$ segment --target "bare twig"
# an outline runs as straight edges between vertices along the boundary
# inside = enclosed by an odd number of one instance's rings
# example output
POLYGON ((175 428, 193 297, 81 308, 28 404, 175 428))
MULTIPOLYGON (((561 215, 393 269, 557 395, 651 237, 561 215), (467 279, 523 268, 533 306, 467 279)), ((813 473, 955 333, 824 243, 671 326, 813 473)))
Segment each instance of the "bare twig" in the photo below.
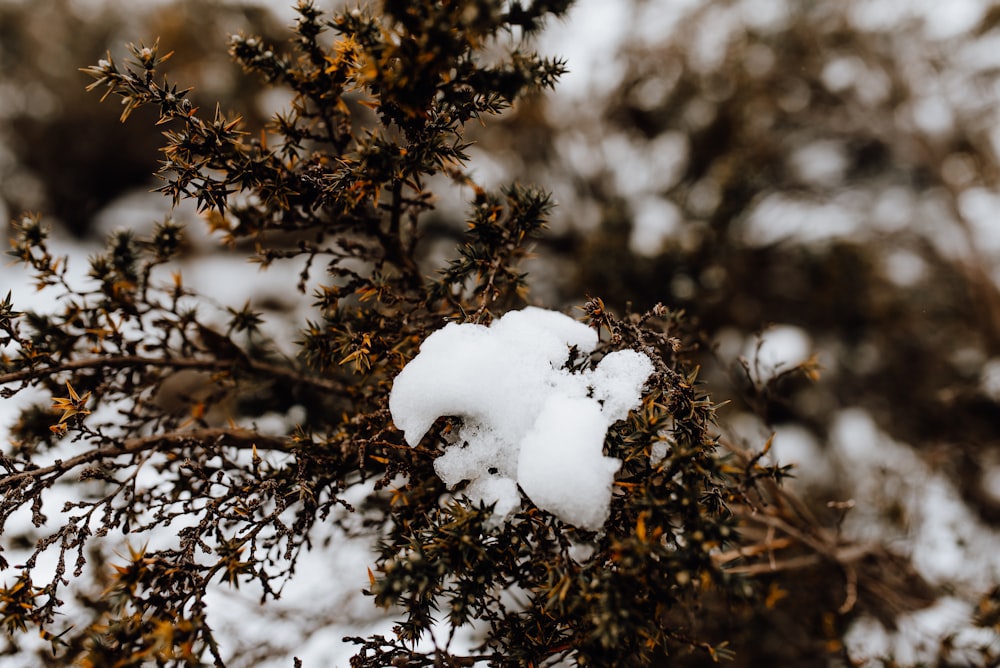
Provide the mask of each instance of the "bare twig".
POLYGON ((98 461, 125 455, 135 454, 159 447, 188 442, 203 442, 224 439, 227 445, 244 449, 251 448, 274 450, 289 450, 289 444, 285 439, 264 435, 244 429, 214 428, 204 428, 171 432, 146 436, 127 440, 121 443, 92 449, 65 460, 59 460, 48 466, 24 470, 0 478, 0 489, 9 489, 26 479, 38 479, 51 474, 61 474, 72 469, 98 461))
POLYGON ((42 375, 86 369, 124 368, 131 367, 162 367, 183 369, 230 370, 236 365, 242 365, 251 370, 267 376, 278 377, 332 391, 341 391, 344 385, 333 380, 304 374, 289 368, 250 359, 242 359, 237 362, 230 359, 169 358, 146 357, 135 355, 121 355, 117 356, 95 357, 68 361, 46 366, 36 366, 0 375, 0 385, 18 382, 42 375))

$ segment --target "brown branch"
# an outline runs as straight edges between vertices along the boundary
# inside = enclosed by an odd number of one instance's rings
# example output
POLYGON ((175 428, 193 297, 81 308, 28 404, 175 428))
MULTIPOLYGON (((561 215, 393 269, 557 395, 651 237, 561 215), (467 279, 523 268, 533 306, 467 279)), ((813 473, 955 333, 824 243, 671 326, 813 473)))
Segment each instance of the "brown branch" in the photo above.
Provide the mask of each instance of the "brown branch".
POLYGON ((837 543, 836 539, 831 539, 827 536, 827 532, 818 526, 810 527, 821 535, 815 536, 811 535, 777 516, 766 512, 745 512, 738 508, 733 513, 747 521, 755 521, 765 526, 772 527, 781 531, 818 553, 824 553, 830 551, 837 543))
POLYGON ((0 375, 0 385, 22 381, 46 373, 98 368, 119 368, 139 366, 217 370, 230 370, 236 365, 242 365, 256 372, 266 375, 285 378, 299 383, 308 384, 325 390, 338 391, 344 389, 341 384, 328 379, 305 375, 289 368, 247 359, 237 360, 227 359, 168 358, 146 357, 135 355, 88 358, 68 361, 44 367, 34 367, 0 375))
MULTIPOLYGON (((794 494, 782 488, 773 480, 765 479, 768 503, 762 508, 743 506, 734 508, 734 514, 747 524, 755 522, 766 529, 765 538, 762 542, 713 555, 713 562, 728 573, 752 576, 802 569, 826 562, 836 564, 845 575, 845 600, 837 611, 844 615, 854 609, 859 597, 859 577, 857 562, 880 551, 879 545, 846 544, 839 538, 839 523, 836 531, 824 528, 803 502, 794 494), (775 551, 799 545, 809 550, 807 554, 776 560, 775 551), (741 558, 752 558, 765 554, 768 561, 736 565, 731 563, 741 558), (774 534, 779 531, 786 535, 778 539, 774 534)), ((755 455, 722 439, 725 447, 746 463, 748 475, 756 463, 767 451, 771 444, 770 438, 763 451, 755 455)))
POLYGON ((0 478, 0 489, 12 488, 22 480, 39 478, 55 473, 61 474, 78 467, 102 460, 120 456, 140 453, 164 445, 193 441, 209 441, 226 438, 226 445, 245 449, 255 447, 271 450, 289 450, 288 442, 284 439, 260 434, 246 429, 204 428, 163 433, 130 439, 120 444, 115 444, 96 448, 64 460, 58 460, 48 466, 19 471, 0 478))
POLYGON ((778 538, 747 546, 742 546, 736 549, 730 550, 713 555, 713 561, 723 565, 742 557, 755 557, 763 553, 771 554, 774 550, 778 550, 793 546, 795 542, 789 538, 778 538))
MULTIPOLYGON (((857 604, 859 593, 858 571, 855 564, 866 557, 880 552, 880 545, 846 544, 840 541, 836 533, 815 524, 809 527, 810 531, 804 531, 773 513, 737 509, 734 513, 746 522, 756 522, 767 528, 766 539, 760 543, 713 555, 713 562, 728 573, 752 576, 807 568, 824 562, 836 564, 843 572, 845 577, 845 600, 838 609, 839 614, 847 614, 857 604), (779 560, 775 558, 775 551, 794 546, 801 545, 809 549, 811 553, 779 560), (767 555, 767 562, 736 565, 729 565, 741 557, 754 557, 763 554, 767 555), (774 538, 775 531, 784 532, 788 537, 774 538)), ((794 499, 794 495, 782 494, 785 499, 794 499)))
MULTIPOLYGON (((860 560, 878 550, 877 546, 855 545, 849 545, 832 551, 802 555, 785 559, 751 564, 728 566, 729 562, 741 556, 736 550, 716 555, 712 559, 728 573, 746 575, 758 575, 800 569, 816 565, 826 561, 831 561, 843 567, 849 564, 860 560)), ((856 584, 854 595, 856 599, 856 584)))
POLYGON ((388 259, 398 267, 405 277, 409 287, 419 289, 423 283, 420 270, 410 252, 403 245, 401 234, 401 224, 403 212, 403 180, 398 178, 393 181, 391 200, 389 207, 389 226, 388 233, 384 234, 379 228, 378 236, 388 259))

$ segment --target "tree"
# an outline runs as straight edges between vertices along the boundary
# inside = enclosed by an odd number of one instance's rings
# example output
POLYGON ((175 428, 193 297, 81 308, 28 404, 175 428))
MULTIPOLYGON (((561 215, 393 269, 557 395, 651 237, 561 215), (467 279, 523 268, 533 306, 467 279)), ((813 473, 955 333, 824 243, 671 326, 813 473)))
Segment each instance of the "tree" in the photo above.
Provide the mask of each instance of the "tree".
POLYGON ((192 199, 223 243, 245 248, 262 268, 290 258, 301 262, 300 293, 320 266, 324 277, 313 298, 317 316, 303 325, 295 359, 286 358, 261 332, 264 317, 249 304, 231 307, 224 327, 205 320, 181 273, 162 273, 184 243, 184 229, 168 218, 146 239, 123 230, 110 236, 106 251, 89 259, 90 287, 66 280, 68 261, 49 252, 46 227, 37 215, 15 220, 12 255, 33 268, 39 285, 61 289, 65 308, 55 315, 20 312, 8 297, 2 311, 5 397, 35 387, 52 397, 23 411, 4 464, 3 522, 28 507, 37 526, 59 511, 58 528, 42 537, 3 593, 3 620, 10 634, 37 628, 52 644, 48 662, 111 665, 228 663, 211 627, 206 594, 212 582, 257 585, 264 601, 277 595, 322 522, 336 522, 345 490, 376 480, 365 507, 378 514, 372 528, 383 537, 369 588, 378 604, 399 605, 404 616, 393 637, 360 638, 356 665, 455 663, 537 664, 572 655, 583 663, 630 663, 688 648, 718 653, 686 617, 704 590, 744 592, 744 582, 726 574, 711 550, 731 547, 736 521, 730 505, 748 502, 756 477, 781 475, 750 460, 744 470, 723 464, 710 431, 712 407, 686 366, 680 319, 663 308, 619 319, 593 297, 583 306, 587 323, 604 338, 593 350, 566 349, 566 369, 584 371, 616 349, 648 355, 656 365, 639 408, 611 428, 605 448, 622 461, 608 523, 602 532, 576 528, 526 501, 506 522, 493 522, 491 505, 450 493, 432 469, 457 418, 441 420, 412 448, 403 442, 386 405, 392 381, 427 336, 444 322, 486 323, 526 298, 517 262, 543 227, 550 203, 545 192, 516 184, 488 193, 464 172, 466 123, 487 119, 531 91, 552 85, 564 66, 521 50, 521 44, 568 3, 386 3, 377 15, 354 10, 326 17, 310 2, 300 3, 292 51, 285 53, 255 36, 235 35, 229 50, 248 72, 295 92, 292 104, 257 135, 217 107, 205 113, 187 90, 160 77, 165 55, 157 43, 132 45, 124 64, 111 54, 86 70, 97 90, 122 100, 122 121, 144 106, 156 109, 165 139, 160 190, 176 204, 192 199), (428 182, 440 174, 473 195, 466 234, 456 256, 428 279, 419 222, 434 206, 428 182), (482 644, 465 657, 452 656, 446 644, 418 652, 437 612, 453 630, 474 621, 484 625, 482 644), (101 591, 83 592, 87 623, 65 626, 57 617, 69 578, 92 577, 101 591), (207 388, 177 413, 162 395, 173 378, 194 371, 207 388), (278 436, 253 429, 254 416, 304 406, 302 420, 278 436), (120 545, 125 535, 129 551, 107 576, 93 546, 120 545), (173 544, 153 549, 144 538, 173 523, 184 524, 173 544), (52 579, 38 582, 34 564, 48 551, 59 555, 52 579), (226 401, 234 419, 224 426, 211 424, 208 415, 226 401), (572 556, 574 542, 593 546, 590 557, 572 556), (60 510, 50 507, 65 488, 71 497, 60 510), (505 599, 513 588, 524 594, 521 607, 505 599))
MULTIPOLYGON (((657 258, 638 258, 624 244, 634 216, 627 195, 594 183, 583 184, 603 210, 602 229, 594 235, 546 235, 552 197, 532 185, 485 189, 467 167, 470 137, 499 152, 496 134, 542 138, 519 146, 537 181, 557 176, 549 159, 560 128, 538 126, 539 91, 554 86, 565 65, 530 53, 531 40, 548 19, 566 14, 568 1, 382 1, 373 11, 347 10, 329 15, 302 1, 289 48, 248 33, 232 36, 229 52, 263 87, 289 91, 289 105, 263 125, 251 113, 229 114, 166 79, 160 41, 131 45, 125 62, 111 53, 87 70, 93 89, 122 102, 121 121, 135 122, 146 112, 163 136, 160 190, 177 208, 192 202, 221 244, 269 271, 295 263, 299 297, 313 309, 290 343, 268 334, 277 316, 256 303, 226 304, 220 321, 179 270, 190 232, 170 216, 146 236, 116 231, 78 283, 51 247, 42 217, 28 213, 13 222, 12 255, 32 269, 39 284, 62 294, 58 313, 36 313, 7 297, 0 306, 3 397, 41 395, 21 414, 2 457, 0 614, 14 655, 36 630, 47 646, 37 660, 52 665, 249 665, 290 655, 274 637, 244 647, 214 628, 213 591, 238 587, 258 593, 266 616, 310 553, 336 550, 345 536, 369 535, 377 547, 363 589, 398 622, 390 633, 348 638, 358 647, 352 665, 633 665, 782 662, 813 666, 851 660, 843 641, 860 612, 917 608, 937 595, 903 557, 877 542, 856 542, 840 528, 850 504, 837 495, 802 500, 780 486, 789 468, 771 464, 767 437, 745 444, 717 433, 715 404, 699 379, 698 364, 712 365, 712 334, 733 323, 750 330, 765 323, 738 320, 756 294, 783 294, 780 268, 796 268, 780 246, 747 250, 730 231, 774 179, 756 179, 755 165, 781 177, 782 156, 763 139, 743 155, 756 107, 773 81, 727 81, 687 66, 694 47, 667 51, 680 70, 677 86, 651 102, 647 57, 634 59, 622 95, 609 97, 607 118, 652 137, 692 119, 689 110, 707 95, 721 110, 707 125, 692 124, 686 167, 668 193, 695 220, 696 244, 667 245, 657 258), (587 455, 615 477, 595 515, 567 512, 545 476, 486 470, 450 477, 443 467, 490 441, 491 392, 470 384, 464 365, 495 374, 535 349, 479 347, 480 339, 502 336, 535 342, 558 331, 539 377, 557 406, 532 417, 530 442, 556 452, 599 439, 601 453, 587 455), (554 259, 567 250, 583 253, 576 285, 560 284, 583 324, 522 307, 531 300, 522 262, 533 252, 554 259), (410 384, 425 431, 391 398, 403 373, 427 383, 447 367, 455 403, 436 414, 421 405, 422 383, 410 384), (650 364, 640 388, 611 389, 594 378, 642 373, 642 358, 650 364), (464 222, 435 198, 450 190, 470 199, 464 222), (707 281, 721 256, 736 279, 707 281), (761 252, 777 278, 756 282, 761 252), (504 493, 483 493, 486 484, 506 486, 504 493), (721 99, 717 87, 747 95, 721 99), (27 515, 36 529, 18 529, 27 515)), ((821 369, 809 357, 767 378, 747 359, 731 385, 735 400, 773 427, 794 413, 791 400, 814 388, 821 369)), ((733 61, 765 43, 809 45, 766 34, 733 43, 733 61)), ((713 15, 698 10, 678 31, 692 36, 713 15)), ((792 24, 826 35, 805 9, 792 24)), ((809 125, 789 112, 780 127, 809 125)), ((981 622, 992 624, 986 595, 981 622)), ((836 301, 849 315, 855 301, 836 301)))

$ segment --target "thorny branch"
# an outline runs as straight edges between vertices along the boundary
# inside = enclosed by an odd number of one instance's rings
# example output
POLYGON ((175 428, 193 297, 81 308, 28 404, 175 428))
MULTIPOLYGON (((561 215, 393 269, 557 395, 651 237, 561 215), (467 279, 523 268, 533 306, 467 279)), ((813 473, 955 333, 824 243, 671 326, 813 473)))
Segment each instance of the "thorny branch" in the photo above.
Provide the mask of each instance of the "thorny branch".
POLYGON ((73 469, 96 462, 113 459, 123 455, 132 455, 154 449, 169 448, 175 444, 202 442, 218 443, 227 447, 246 449, 258 448, 264 450, 289 451, 289 445, 287 440, 267 436, 247 430, 235 428, 209 428, 205 429, 194 429, 153 435, 127 440, 119 444, 98 447, 64 460, 60 459, 48 466, 27 469, 15 472, 9 472, 0 479, 0 490, 10 490, 22 486, 25 480, 39 480, 54 473, 57 477, 73 469))
POLYGON ((301 373, 289 368, 248 358, 237 361, 223 359, 167 357, 161 358, 130 355, 98 357, 66 361, 54 364, 38 365, 25 369, 0 375, 0 386, 31 379, 41 374, 54 375, 62 372, 89 369, 105 369, 135 367, 164 367, 178 369, 190 369, 224 371, 233 369, 235 363, 264 376, 282 378, 298 383, 313 386, 318 390, 343 391, 344 385, 332 379, 301 373))

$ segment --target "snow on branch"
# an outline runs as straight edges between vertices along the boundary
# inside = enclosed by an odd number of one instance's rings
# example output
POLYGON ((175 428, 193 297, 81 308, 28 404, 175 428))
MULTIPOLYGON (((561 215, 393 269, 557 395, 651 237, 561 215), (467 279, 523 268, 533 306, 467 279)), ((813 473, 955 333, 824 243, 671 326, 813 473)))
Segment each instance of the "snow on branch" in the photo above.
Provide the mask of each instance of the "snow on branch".
POLYGON ((602 453, 607 428, 639 404, 643 385, 655 368, 646 355, 629 350, 608 353, 594 369, 571 370, 572 350, 590 354, 599 342, 595 330, 558 312, 532 307, 506 314, 490 326, 450 323, 423 341, 419 354, 396 376, 390 397, 390 409, 395 423, 403 432, 408 445, 415 446, 440 416, 455 416, 463 420, 452 441, 435 463, 437 475, 451 488, 468 481, 463 493, 473 500, 493 504, 498 521, 522 505, 518 486, 535 505, 578 527, 599 530, 608 516, 612 485, 621 462, 602 453))

